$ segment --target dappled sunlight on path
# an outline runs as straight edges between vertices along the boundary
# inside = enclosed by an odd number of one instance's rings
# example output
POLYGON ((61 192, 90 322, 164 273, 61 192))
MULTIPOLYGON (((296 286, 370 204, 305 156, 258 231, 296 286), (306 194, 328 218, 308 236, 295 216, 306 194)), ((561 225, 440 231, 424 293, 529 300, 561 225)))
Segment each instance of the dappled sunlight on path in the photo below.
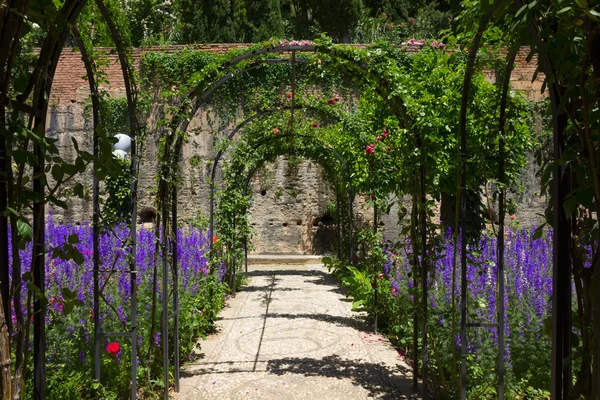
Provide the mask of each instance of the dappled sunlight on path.
POLYGON ((411 388, 411 381, 407 366, 385 338, 371 333, 358 314, 351 311, 351 303, 346 300, 335 279, 320 265, 269 265, 251 267, 249 284, 230 302, 219 318, 220 332, 201 343, 200 358, 182 371, 180 399, 418 399, 411 388))

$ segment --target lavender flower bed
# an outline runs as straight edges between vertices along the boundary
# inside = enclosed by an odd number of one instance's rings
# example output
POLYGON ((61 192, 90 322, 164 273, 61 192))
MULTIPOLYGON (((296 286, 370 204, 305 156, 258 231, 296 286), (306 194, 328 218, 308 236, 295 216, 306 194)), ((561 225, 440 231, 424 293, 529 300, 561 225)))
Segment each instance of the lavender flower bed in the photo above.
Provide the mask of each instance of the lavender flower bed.
MULTIPOLYGON (((549 389, 550 342, 546 335, 547 322, 551 314, 552 270, 552 238, 551 233, 540 239, 532 239, 532 229, 509 229, 506 236, 505 249, 506 321, 504 326, 505 336, 505 358, 509 391, 513 395, 543 396, 544 391, 549 389)), ((433 376, 444 397, 452 397, 458 389, 455 384, 456 375, 452 368, 453 358, 452 353, 453 347, 460 355, 460 251, 458 252, 454 287, 456 301, 454 337, 452 330, 452 278, 454 259, 454 247, 452 238, 448 235, 435 254, 435 271, 429 292, 429 326, 434 344, 430 358, 434 371, 433 376)), ((467 277, 468 281, 468 322, 495 323, 497 312, 497 239, 485 234, 478 245, 469 248, 467 277)), ((497 366, 498 333, 496 328, 468 328, 468 363, 469 385, 472 394, 494 397, 497 366)), ((410 256, 409 251, 397 256, 392 249, 384 247, 384 271, 389 279, 381 285, 391 299, 382 301, 389 307, 411 310, 412 302, 412 278, 407 260, 410 256)), ((403 328, 391 326, 391 331, 409 336, 404 338, 404 344, 409 342, 412 320, 409 324, 396 321, 396 324, 404 324, 403 328)))
MULTIPOLYGON (((64 246, 70 235, 77 234, 79 242, 76 246, 85 259, 82 265, 52 257, 50 251, 46 263, 46 294, 49 302, 47 318, 48 380, 49 399, 73 389, 83 398, 93 397, 99 393, 91 389, 93 361, 93 273, 92 228, 90 224, 66 225, 56 224, 48 218, 46 240, 48 249, 64 246), (66 315, 64 308, 63 288, 73 292, 82 304, 66 315), (66 387, 73 384, 70 377, 81 381, 76 389, 66 387)), ((208 332, 224 300, 225 288, 216 275, 210 275, 206 254, 209 247, 208 237, 204 232, 191 228, 182 228, 177 231, 179 271, 181 352, 184 357, 191 353, 196 339, 208 332)), ((160 347, 161 277, 159 268, 157 287, 152 287, 156 247, 155 232, 142 229, 137 234, 138 341, 140 373, 138 377, 142 386, 147 383, 150 387, 154 376, 160 372, 160 354, 150 355, 149 346, 160 347), (155 328, 151 329, 152 298, 155 294, 158 302, 155 317, 155 328)), ((102 294, 100 319, 103 332, 123 332, 129 330, 131 286, 126 242, 130 231, 120 224, 112 230, 103 232, 100 239, 100 286, 102 294)), ((102 341, 102 397, 111 398, 127 397, 130 379, 130 340, 119 337, 105 337, 102 341)), ((23 273, 27 272, 31 265, 31 243, 20 252, 23 273)), ((27 316, 27 309, 23 303, 22 312, 27 316)), ((24 281, 22 294, 26 294, 26 285, 24 281)))

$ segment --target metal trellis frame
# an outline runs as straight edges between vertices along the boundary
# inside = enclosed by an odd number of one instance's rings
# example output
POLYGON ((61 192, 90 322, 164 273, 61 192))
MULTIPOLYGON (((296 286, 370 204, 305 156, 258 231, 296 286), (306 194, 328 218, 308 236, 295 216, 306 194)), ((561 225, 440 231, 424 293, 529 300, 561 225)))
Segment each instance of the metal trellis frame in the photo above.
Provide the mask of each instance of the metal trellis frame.
MULTIPOLYGON (((353 259, 353 201, 352 182, 350 173, 346 163, 342 156, 334 149, 327 146, 323 146, 328 150, 334 154, 338 160, 345 168, 347 182, 349 187, 348 194, 349 216, 349 223, 348 234, 350 246, 349 253, 349 259, 351 263, 353 259)), ((257 171, 264 163, 265 160, 263 160, 248 172, 246 177, 244 193, 247 195, 250 181, 257 171)), ((338 258, 341 258, 341 250, 340 246, 341 240, 341 229, 339 225, 340 220, 339 213, 339 191, 336 184, 336 197, 338 217, 338 258)), ((279 135, 260 142, 254 149, 256 149, 270 141, 291 137, 291 135, 279 135)), ((318 141, 316 138, 305 135, 295 135, 295 137, 299 137, 306 138, 318 141)), ((246 261, 247 259, 247 251, 246 253, 246 261)))
MULTIPOLYGON (((349 169, 345 161, 339 152, 333 148, 324 144, 323 148, 329 150, 339 161, 344 167, 349 188, 348 197, 349 195, 349 222, 350 260, 353 260, 353 203, 352 182, 349 169)), ((212 175, 213 177, 210 182, 211 187, 210 192, 211 196, 210 201, 210 214, 209 237, 211 237, 214 233, 214 198, 215 172, 219 161, 224 151, 223 151, 215 157, 213 165, 212 175)), ((291 138, 296 137, 320 141, 312 136, 294 134, 296 135, 288 134, 286 135, 280 135, 263 140, 258 143, 253 147, 255 150, 268 142, 285 138, 291 138)), ((246 183, 247 187, 251 178, 258 168, 258 166, 248 175, 246 183)), ((231 138, 246 122, 247 120, 237 126, 230 136, 231 138)), ((251 118, 255 119, 259 115, 263 115, 268 112, 253 115, 251 118)))

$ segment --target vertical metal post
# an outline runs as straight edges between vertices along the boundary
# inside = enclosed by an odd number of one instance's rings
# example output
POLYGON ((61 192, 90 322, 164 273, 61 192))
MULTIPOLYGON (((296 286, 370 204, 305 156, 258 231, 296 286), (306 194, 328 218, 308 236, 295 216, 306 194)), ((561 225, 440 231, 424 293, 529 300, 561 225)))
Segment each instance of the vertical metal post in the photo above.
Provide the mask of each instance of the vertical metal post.
POLYGON ((505 238, 505 162, 506 153, 505 148, 505 128, 507 97, 511 75, 518 48, 515 46, 509 54, 503 81, 502 94, 500 106, 499 125, 499 171, 498 180, 501 186, 499 197, 499 224, 497 254, 497 275, 498 297, 498 345, 499 349, 498 358, 498 400, 504 400, 505 359, 505 333, 504 329, 505 321, 505 281, 504 260, 505 238))
POLYGON ((169 303, 168 284, 168 277, 169 273, 168 268, 168 237, 169 231, 167 227, 168 220, 166 199, 163 199, 162 212, 162 237, 161 239, 162 257, 161 261, 162 265, 162 304, 161 327, 162 356, 163 368, 163 381, 164 387, 163 396, 164 400, 168 400, 169 396, 169 355, 168 332, 169 321, 168 308, 169 303))
MULTIPOLYGON (((10 162, 7 162, 7 141, 5 135, 0 133, 0 283, 1 281, 0 289, 2 297, 5 319, 8 326, 9 332, 12 332, 12 325, 10 299, 9 264, 8 218, 4 214, 8 204, 7 179, 7 169, 10 165, 10 162)), ((0 111, 0 123, 4 127, 5 119, 5 115, 4 106, 0 111)))
POLYGON ((291 57, 291 65, 292 71, 291 82, 292 90, 291 107, 290 130, 290 153, 294 155, 294 125, 295 109, 296 87, 296 51, 293 49, 291 57))
POLYGON ((214 234, 214 181, 217 161, 215 159, 212 169, 210 185, 209 211, 209 248, 212 254, 213 244, 212 238, 214 234))
MULTIPOLYGON (((34 301, 34 320, 33 324, 34 332, 33 344, 34 352, 34 399, 39 400, 45 399, 46 395, 46 376, 45 372, 46 354, 46 337, 45 326, 46 308, 41 298, 45 295, 45 208, 43 199, 45 194, 45 155, 43 150, 40 145, 35 145, 33 150, 38 161, 33 168, 33 191, 40 197, 33 205, 33 229, 34 233, 33 254, 33 282, 39 290, 39 296, 34 301)), ((34 130, 42 137, 45 137, 43 118, 37 118, 34 130)))
POLYGON ((248 250, 247 246, 248 246, 247 238, 248 237, 244 238, 244 255, 245 269, 245 273, 247 279, 248 271, 248 250))
MULTIPOLYGON (((342 239, 341 234, 342 229, 341 228, 341 218, 340 207, 339 190, 336 190, 336 205, 337 233, 337 258, 341 260, 341 243, 342 239)), ((340 188, 335 188, 338 189, 340 188)))
POLYGON ((172 190, 172 244, 171 248, 172 254, 172 259, 173 283, 172 281, 173 293, 174 332, 173 347, 174 369, 174 388, 177 393, 180 391, 180 364, 179 341, 179 301, 178 260, 178 240, 177 231, 178 227, 177 220, 177 188, 174 186, 172 190))
POLYGON ((99 246, 100 228, 99 190, 99 182, 97 174, 98 168, 99 146, 99 141, 96 122, 94 125, 93 142, 94 161, 93 164, 93 246, 93 309, 94 331, 94 377, 96 381, 100 382, 101 360, 100 362, 101 346, 100 306, 100 287, 99 280, 100 252, 99 246))
MULTIPOLYGON (((131 342, 131 400, 137 399, 137 299, 137 262, 136 258, 137 254, 137 185, 138 178, 137 173, 136 129, 131 129, 131 162, 130 166, 131 178, 131 201, 130 242, 129 267, 130 276, 131 296, 130 312, 131 314, 131 324, 130 328, 131 342)), ((129 118, 135 118, 135 115, 130 114, 129 118)))
POLYGON ((350 264, 354 265, 354 249, 353 226, 353 202, 354 198, 352 188, 352 183, 348 169, 345 164, 348 179, 349 191, 348 189, 349 203, 349 244, 350 248, 349 250, 350 264))
MULTIPOLYGON (((411 241, 413 260, 412 276, 413 284, 413 346, 412 350, 413 370, 413 388, 416 392, 418 388, 418 327, 419 323, 418 306, 417 308, 418 301, 417 286, 418 288, 417 270, 418 260, 417 249, 415 241, 415 235, 412 235, 411 241)), ((414 224, 417 218, 417 202, 415 192, 414 194, 415 187, 413 186, 412 206, 411 219, 411 223, 414 224)), ((416 174, 413 174, 413 183, 416 178, 416 174)))
POLYGON ((101 337, 102 335, 100 323, 100 290, 99 277, 100 255, 99 245, 100 235, 99 181, 97 174, 98 169, 99 149, 99 131, 100 127, 99 106, 100 108, 98 90, 94 74, 94 66, 81 39, 81 35, 76 26, 72 28, 75 43, 79 47, 86 71, 91 96, 92 108, 93 130, 93 174, 92 178, 93 216, 92 222, 93 234, 92 238, 93 246, 93 311, 94 333, 94 379, 99 382, 101 377, 101 337))
MULTIPOLYGON (((232 296, 235 296, 236 292, 236 265, 237 261, 235 255, 231 254, 234 256, 232 258, 231 256, 232 272, 232 296)), ((233 225, 234 233, 236 230, 236 220, 235 215, 233 221, 233 225)))
MULTIPOLYGON (((505 233, 505 190, 502 186, 499 196, 499 228, 498 232, 497 261, 498 309, 498 346, 499 350, 498 359, 498 400, 504 400, 504 363, 505 351, 504 347, 505 337, 505 333, 504 329, 505 323, 505 281, 504 263, 505 233)), ((500 161, 500 176, 499 180, 500 184, 504 184, 505 147, 503 131, 500 137, 500 149, 499 153, 500 161)))
POLYGON ((460 304, 461 316, 460 328, 461 352, 461 399, 466 400, 467 374, 466 364, 467 352, 467 335, 466 331, 467 327, 467 252, 466 219, 466 205, 467 201, 466 196, 466 132, 462 130, 460 138, 461 171, 460 178, 460 222, 461 230, 460 234, 461 242, 461 300, 460 304))
MULTIPOLYGON (((373 286, 374 290, 373 303, 374 325, 374 333, 377 333, 378 325, 378 285, 377 270, 374 265, 374 284, 373 286)), ((377 205, 375 201, 373 208, 373 230, 374 234, 377 234, 378 223, 377 216, 377 205)))
POLYGON ((423 312, 422 321, 422 377, 423 381, 422 396, 424 400, 428 399, 428 371, 429 367, 428 352, 428 283, 427 279, 428 275, 427 260, 427 231, 426 208, 426 185, 425 181, 426 177, 425 170, 425 156, 423 153, 420 168, 420 210, 419 210, 421 230, 421 264, 422 308, 423 312))
MULTIPOLYGON (((570 174, 569 169, 557 162, 553 172, 553 290, 552 313, 552 345, 551 396, 552 400, 567 399, 571 383, 571 371, 569 362, 571 351, 571 281, 570 238, 569 220, 562 205, 570 189, 570 174)), ((554 144, 553 157, 556 162, 562 157, 565 144, 564 132, 567 122, 564 114, 558 115, 556 86, 552 86, 550 91, 553 116, 554 144)))

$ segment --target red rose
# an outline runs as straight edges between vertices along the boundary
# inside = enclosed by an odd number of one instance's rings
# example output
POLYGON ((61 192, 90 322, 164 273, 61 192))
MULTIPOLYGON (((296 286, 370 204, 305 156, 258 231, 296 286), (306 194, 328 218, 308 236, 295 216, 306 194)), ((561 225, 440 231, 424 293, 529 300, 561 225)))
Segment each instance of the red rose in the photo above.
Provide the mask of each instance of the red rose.
POLYGON ((273 131, 274 134, 278 134, 279 133, 279 129, 278 128, 274 128, 273 131))
POLYGON ((121 349, 119 344, 118 342, 115 342, 108 344, 106 348, 106 351, 112 355, 115 356, 119 353, 121 349))
POLYGON ((378 278, 380 278, 380 279, 384 277, 386 275, 384 273, 380 273, 379 275, 378 273, 378 278))
POLYGON ((314 127, 312 128, 316 128, 320 125, 316 122, 315 123, 314 122, 312 126, 314 127))
POLYGON ((287 99, 292 98, 292 93, 287 93, 287 98, 289 98, 287 99))

